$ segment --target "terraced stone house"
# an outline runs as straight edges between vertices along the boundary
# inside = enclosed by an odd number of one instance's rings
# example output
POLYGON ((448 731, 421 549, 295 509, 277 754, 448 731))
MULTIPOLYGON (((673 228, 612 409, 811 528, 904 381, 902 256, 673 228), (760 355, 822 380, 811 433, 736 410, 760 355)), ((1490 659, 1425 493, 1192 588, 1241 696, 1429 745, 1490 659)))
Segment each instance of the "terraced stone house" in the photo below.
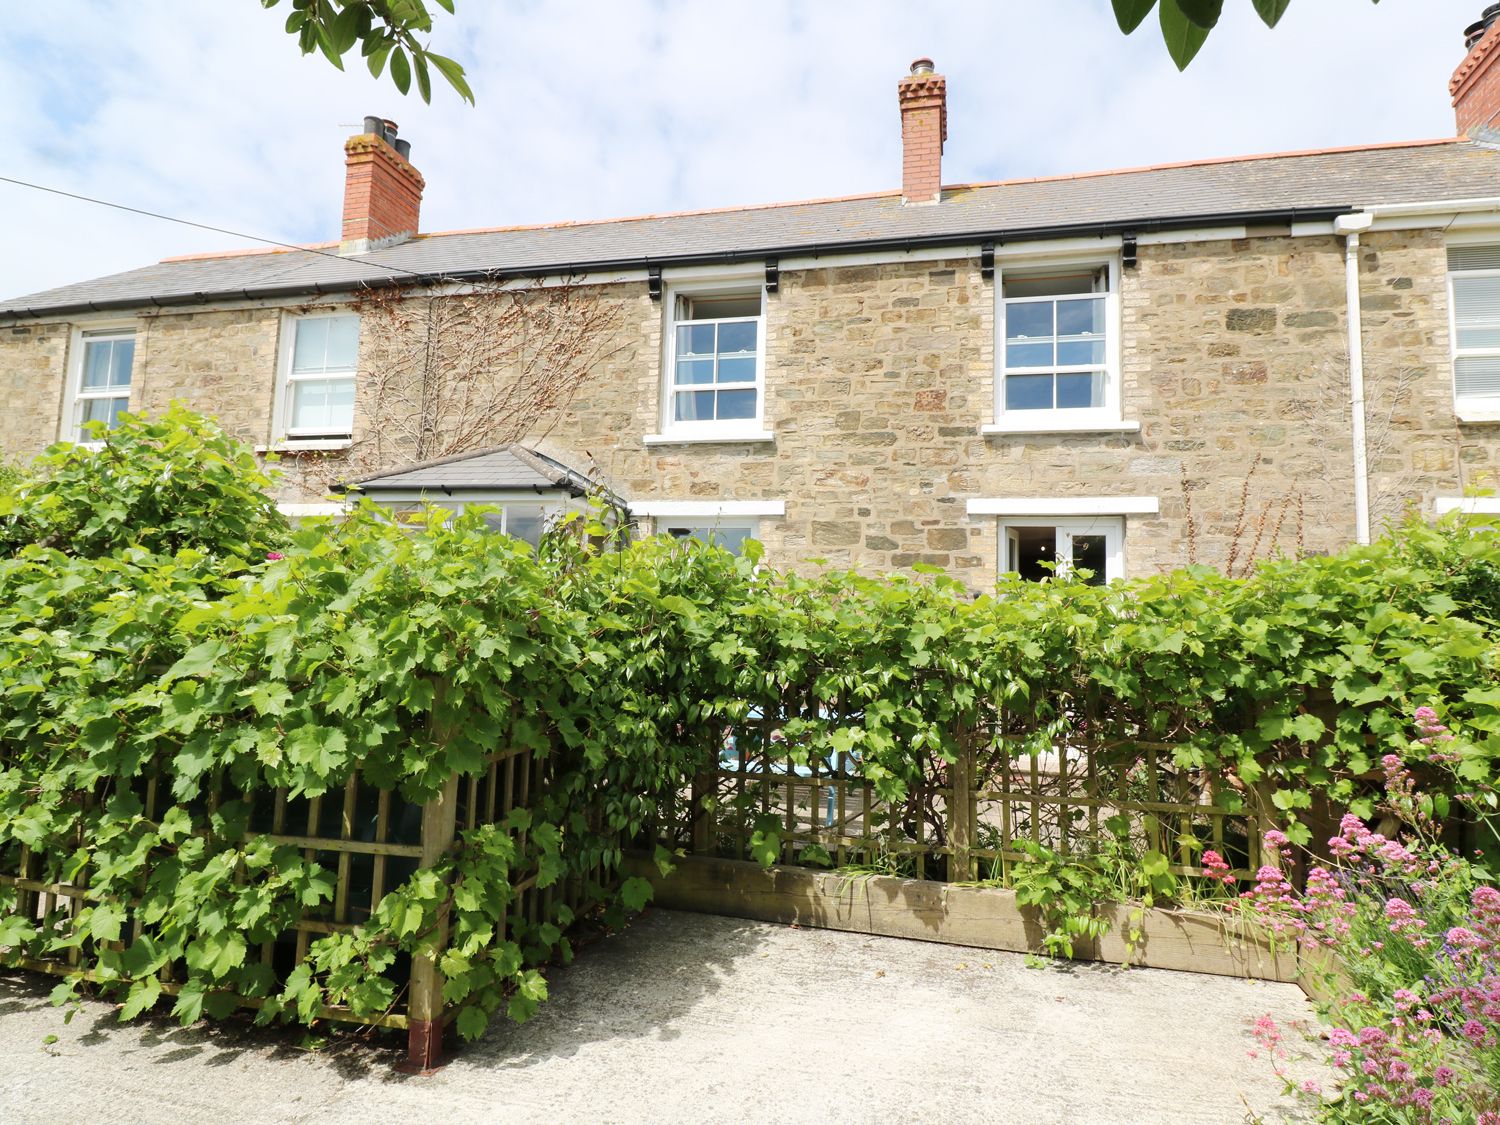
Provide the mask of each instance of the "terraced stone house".
POLYGON ((1232 568, 1273 551, 1331 551, 1365 538, 1407 510, 1495 509, 1480 493, 1500 479, 1500 26, 1477 24, 1451 86, 1460 136, 987 184, 942 185, 947 84, 924 59, 897 86, 904 154, 901 189, 848 198, 548 226, 427 234, 418 223, 423 182, 393 124, 373 117, 348 144, 342 239, 315 247, 179 259, 0 303, 0 450, 25 456, 124 410, 155 411, 180 398, 282 461, 282 500, 293 514, 326 510, 351 481, 382 503, 496 504, 495 526, 528 537, 594 485, 623 500, 642 530, 764 543, 770 562, 797 567, 814 558, 879 572, 933 563, 981 590, 1006 570, 1038 578, 1054 565, 1086 567, 1101 581, 1197 561, 1232 568))

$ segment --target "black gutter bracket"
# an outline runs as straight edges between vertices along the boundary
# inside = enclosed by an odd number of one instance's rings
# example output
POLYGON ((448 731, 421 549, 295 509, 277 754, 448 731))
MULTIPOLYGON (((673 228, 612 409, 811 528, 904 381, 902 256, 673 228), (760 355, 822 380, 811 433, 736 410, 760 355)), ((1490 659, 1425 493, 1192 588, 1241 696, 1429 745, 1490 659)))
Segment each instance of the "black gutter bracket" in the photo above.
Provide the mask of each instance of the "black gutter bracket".
POLYGON ((982 280, 993 281, 995 274, 995 243, 987 242, 980 247, 980 271, 982 280))
POLYGON ((779 258, 767 258, 765 265, 765 291, 769 294, 779 293, 779 258))
POLYGON ((660 301, 663 293, 662 266, 649 266, 647 272, 648 293, 651 301, 660 301))
POLYGON ((1134 269, 1138 262, 1138 251, 1137 233, 1132 230, 1122 233, 1122 266, 1126 269, 1134 269))

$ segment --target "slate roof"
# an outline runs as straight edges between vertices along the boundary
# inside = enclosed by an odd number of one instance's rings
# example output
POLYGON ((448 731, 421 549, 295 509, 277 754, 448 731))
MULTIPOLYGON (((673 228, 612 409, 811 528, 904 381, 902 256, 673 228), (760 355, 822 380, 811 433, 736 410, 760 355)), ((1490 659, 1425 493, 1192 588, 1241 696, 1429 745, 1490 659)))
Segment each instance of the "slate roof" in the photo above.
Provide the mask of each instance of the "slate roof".
POLYGON ((349 485, 347 490, 373 494, 388 491, 420 490, 445 493, 468 490, 506 491, 565 491, 576 496, 585 496, 591 485, 587 478, 553 459, 517 443, 454 455, 366 477, 349 485))
POLYGON ((626 219, 427 235, 366 255, 338 257, 335 252, 282 251, 181 259, 0 302, 0 321, 51 314, 193 303, 215 298, 300 296, 415 280, 428 281, 687 262, 725 261, 779 255, 1030 238, 1227 223, 1253 218, 1285 220, 1326 218, 1358 206, 1500 195, 1500 151, 1461 139, 1195 162, 1075 176, 948 187, 939 205, 903 206, 897 193, 626 219))

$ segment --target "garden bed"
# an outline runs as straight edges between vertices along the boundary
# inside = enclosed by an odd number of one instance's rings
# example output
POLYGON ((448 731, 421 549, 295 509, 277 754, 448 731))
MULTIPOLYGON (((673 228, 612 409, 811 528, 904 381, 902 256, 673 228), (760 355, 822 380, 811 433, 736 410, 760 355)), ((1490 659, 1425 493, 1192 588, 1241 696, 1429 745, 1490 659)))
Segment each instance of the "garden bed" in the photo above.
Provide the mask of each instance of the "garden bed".
MULTIPOLYGON (((816 871, 812 869, 697 856, 679 858, 671 874, 663 876, 649 857, 634 855, 626 858, 626 873, 648 879, 654 887, 653 901, 661 907, 759 920, 1024 953, 1042 953, 1045 928, 1036 910, 1018 905, 1014 891, 987 886, 943 883, 887 876, 816 871)), ((1124 963, 1144 967, 1301 983, 1301 961, 1296 951, 1274 948, 1266 937, 1246 932, 1233 918, 1204 911, 1153 908, 1121 903, 1100 905, 1099 915, 1111 924, 1101 940, 1080 939, 1074 943, 1074 959, 1124 963), (1139 930, 1139 940, 1128 945, 1126 934, 1139 930)))

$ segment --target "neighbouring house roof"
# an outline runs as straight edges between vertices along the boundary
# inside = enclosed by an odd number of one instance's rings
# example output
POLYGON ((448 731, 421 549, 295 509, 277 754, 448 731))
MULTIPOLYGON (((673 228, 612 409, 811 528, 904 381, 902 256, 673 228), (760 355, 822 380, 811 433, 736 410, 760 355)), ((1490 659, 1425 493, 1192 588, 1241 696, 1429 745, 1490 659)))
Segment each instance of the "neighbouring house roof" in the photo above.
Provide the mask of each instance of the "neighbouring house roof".
POLYGON ((459 454, 369 476, 346 485, 346 491, 358 492, 377 497, 384 492, 424 491, 429 493, 494 492, 518 491, 523 492, 563 491, 575 496, 585 496, 592 486, 588 478, 547 456, 516 443, 459 454))
POLYGON ((938 205, 904 205, 896 192, 815 201, 600 221, 423 235, 377 252, 340 258, 333 243, 318 248, 322 253, 293 250, 242 253, 169 260, 147 267, 0 302, 0 320, 241 298, 261 298, 346 292, 370 286, 759 258, 770 256, 1008 240, 1234 223, 1253 219, 1318 219, 1368 205, 1493 196, 1500 181, 1500 152, 1479 143, 1452 139, 1203 161, 1079 175, 947 187, 938 205))

